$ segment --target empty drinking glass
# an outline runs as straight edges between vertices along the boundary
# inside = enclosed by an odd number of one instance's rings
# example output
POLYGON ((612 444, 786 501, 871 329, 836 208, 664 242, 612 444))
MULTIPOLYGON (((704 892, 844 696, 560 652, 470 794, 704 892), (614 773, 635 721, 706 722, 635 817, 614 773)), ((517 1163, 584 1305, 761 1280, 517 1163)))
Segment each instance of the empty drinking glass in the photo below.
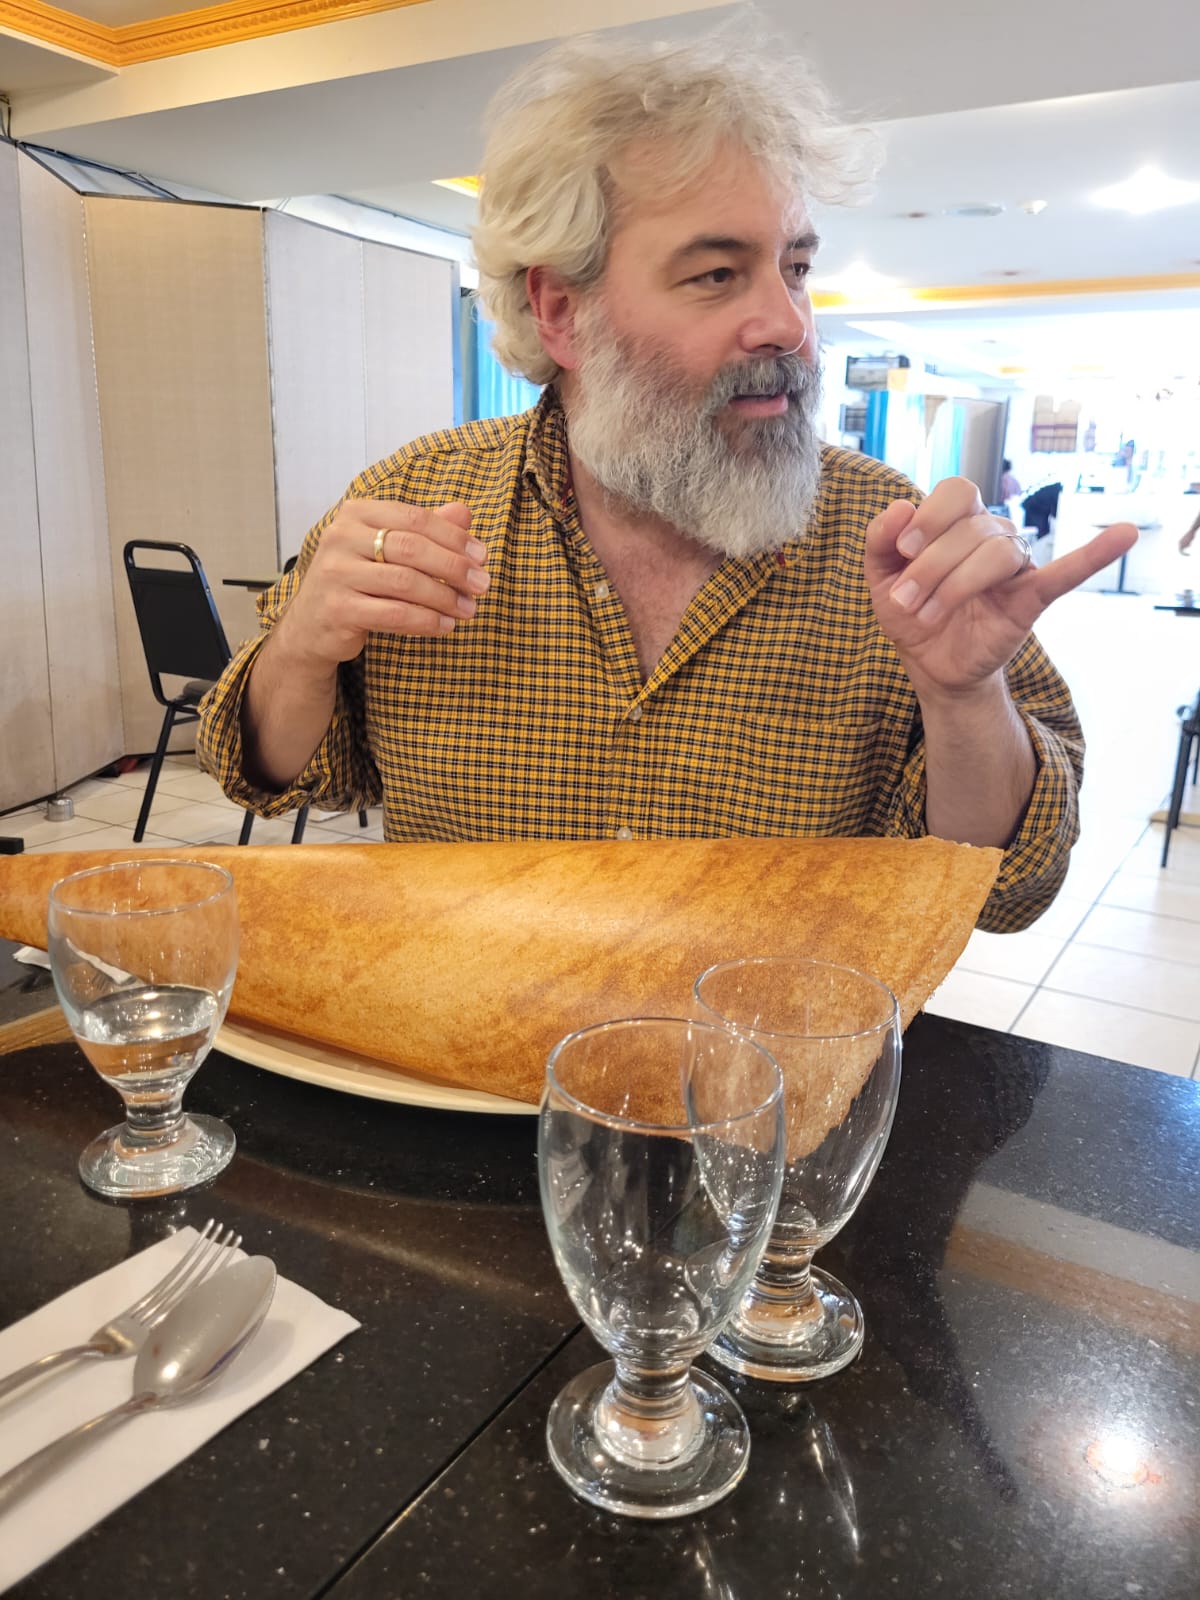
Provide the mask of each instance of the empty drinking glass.
POLYGON ((86 870, 58 881, 49 893, 49 954, 57 994, 77 1042, 97 1072, 116 1089, 125 1102, 126 1122, 100 1135, 83 1151, 78 1168, 84 1182, 99 1193, 114 1197, 152 1196, 188 1189, 217 1175, 234 1155, 235 1137, 226 1124, 215 1117, 183 1114, 183 1090, 208 1053, 227 1010, 235 976, 239 939, 236 896, 231 875, 215 865, 166 860, 138 860, 86 870))
POLYGON ((694 992, 700 1016, 721 1021, 771 1052, 783 1074, 786 1145, 784 1178, 777 1220, 756 1276, 735 1317, 712 1348, 713 1357, 737 1371, 761 1378, 797 1382, 830 1375, 848 1364, 862 1347, 863 1313, 854 1295, 832 1275, 810 1265, 814 1252, 835 1236, 861 1201, 881 1159, 894 1115, 899 1086, 901 1047, 898 1007, 892 993, 874 978, 846 967, 806 958, 770 957, 733 961, 712 966, 695 981, 694 992))
POLYGON ((750 1444, 745 1417, 725 1388, 707 1374, 690 1372, 692 1362, 719 1331, 743 1296, 768 1235, 779 1196, 783 1132, 779 1071, 765 1050, 727 1030, 705 1022, 650 1018, 602 1023, 567 1036, 550 1055, 539 1121, 539 1170, 543 1208, 556 1263, 581 1318, 615 1359, 585 1371, 564 1387, 551 1408, 547 1431, 550 1459, 572 1490, 609 1511, 659 1519, 701 1509, 728 1493, 744 1473, 750 1444))

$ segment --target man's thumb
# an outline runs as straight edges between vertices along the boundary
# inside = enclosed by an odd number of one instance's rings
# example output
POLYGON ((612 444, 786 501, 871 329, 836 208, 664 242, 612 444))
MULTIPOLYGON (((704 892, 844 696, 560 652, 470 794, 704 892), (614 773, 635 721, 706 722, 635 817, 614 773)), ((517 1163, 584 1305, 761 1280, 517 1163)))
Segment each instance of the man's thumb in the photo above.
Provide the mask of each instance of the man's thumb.
POLYGON ((472 512, 469 506, 461 502, 450 502, 439 508, 438 514, 466 531, 470 528, 472 517, 472 512))

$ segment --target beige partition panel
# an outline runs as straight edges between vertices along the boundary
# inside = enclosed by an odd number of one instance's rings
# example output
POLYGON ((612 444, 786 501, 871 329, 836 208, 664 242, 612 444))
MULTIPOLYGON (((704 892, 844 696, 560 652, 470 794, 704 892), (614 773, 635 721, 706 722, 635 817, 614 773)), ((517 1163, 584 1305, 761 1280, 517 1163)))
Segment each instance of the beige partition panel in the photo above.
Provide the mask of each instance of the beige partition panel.
POLYGON ((55 787, 53 747, 50 737, 50 689, 44 612, 23 271, 17 151, 0 142, 0 375, 0 591, 0 808, 10 808, 52 791, 55 787))
POLYGON ((297 552, 306 531, 341 496, 350 480, 368 464, 365 437, 362 248, 360 241, 277 212, 264 213, 274 426, 280 561, 297 552))
POLYGON ((453 350, 454 320, 457 298, 457 269, 453 263, 378 244, 364 243, 364 343, 366 367, 366 458, 375 461, 425 433, 454 425, 453 350))
MULTIPOLYGON (((93 196, 86 201, 96 358, 127 748, 132 752, 153 749, 163 713, 153 699, 122 564, 123 545, 131 538, 184 542, 200 554, 232 646, 254 630, 253 602, 243 590, 222 588, 223 577, 271 577, 277 568, 270 400, 264 303, 261 222, 257 211, 93 196)), ((171 747, 190 748, 193 730, 189 725, 171 747)))
POLYGON ((61 789, 109 763, 125 750, 91 327, 82 198, 29 158, 22 158, 19 171, 37 485, 42 551, 42 570, 52 703, 52 734, 57 786, 61 789))

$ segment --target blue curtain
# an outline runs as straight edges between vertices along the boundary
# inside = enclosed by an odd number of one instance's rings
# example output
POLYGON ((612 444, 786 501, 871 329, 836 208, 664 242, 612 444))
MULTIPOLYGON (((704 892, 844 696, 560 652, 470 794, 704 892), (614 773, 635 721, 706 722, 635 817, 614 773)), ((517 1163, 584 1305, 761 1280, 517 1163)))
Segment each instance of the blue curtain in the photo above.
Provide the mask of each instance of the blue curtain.
POLYGON ((494 325, 483 317, 473 295, 463 295, 460 308, 463 361, 463 421, 469 421, 516 414, 536 404, 541 392, 539 387, 509 373, 496 359, 491 348, 494 325))

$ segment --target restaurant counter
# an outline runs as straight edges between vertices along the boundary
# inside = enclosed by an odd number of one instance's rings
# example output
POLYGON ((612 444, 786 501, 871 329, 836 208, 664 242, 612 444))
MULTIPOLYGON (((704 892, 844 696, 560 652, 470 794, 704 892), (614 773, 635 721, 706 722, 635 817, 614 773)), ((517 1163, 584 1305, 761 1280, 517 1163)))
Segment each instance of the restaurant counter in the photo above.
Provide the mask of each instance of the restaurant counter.
POLYGON ((72 1044, 38 1045, 0 1059, 0 1323, 5 1325, 182 1224, 218 1216, 293 1279, 360 1320, 362 1328, 12 1591, 21 1600, 76 1600, 82 1593, 137 1593, 172 1600, 333 1596, 337 1600, 604 1594, 619 1600, 774 1600, 926 1595, 1044 1600, 1195 1600, 1200 1551, 1197 1470, 1200 1453, 1200 1085, 930 1016, 908 1030, 899 1114, 880 1171, 859 1212, 821 1258, 860 1294, 868 1330, 858 1363, 821 1383, 791 1389, 728 1378, 750 1417, 753 1441, 748 1476, 727 1500, 699 1516, 654 1525, 612 1518, 575 1500, 549 1466, 543 1434, 548 1406, 568 1376, 601 1356, 576 1319, 555 1272, 538 1204, 534 1117, 464 1115, 379 1103, 284 1079, 214 1054, 193 1083, 186 1104, 227 1117, 239 1136, 236 1160, 208 1190, 132 1207, 101 1202, 80 1186, 75 1164, 86 1140, 114 1119, 115 1101, 72 1044))

